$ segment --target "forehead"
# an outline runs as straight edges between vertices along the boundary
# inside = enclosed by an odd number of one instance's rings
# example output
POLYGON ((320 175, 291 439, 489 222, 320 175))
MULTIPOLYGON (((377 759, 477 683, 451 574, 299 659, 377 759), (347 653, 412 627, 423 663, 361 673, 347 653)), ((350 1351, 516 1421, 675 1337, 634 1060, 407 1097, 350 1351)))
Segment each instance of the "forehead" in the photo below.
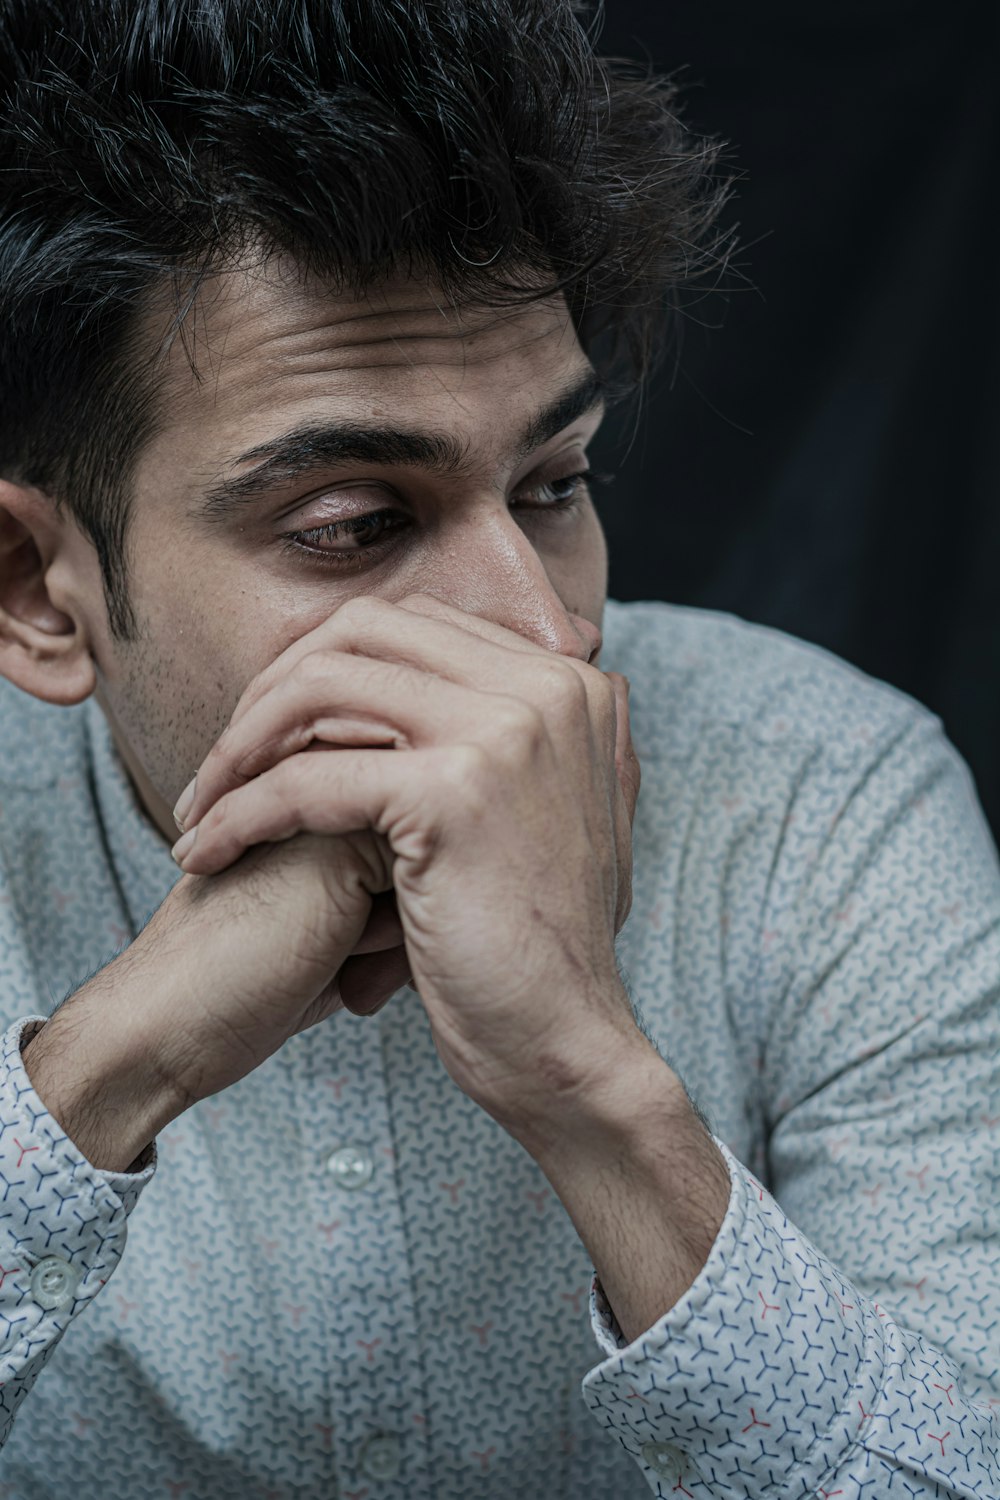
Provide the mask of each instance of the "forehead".
POLYGON ((215 450, 252 432, 258 442, 287 426, 291 417, 337 413, 347 418, 390 418, 466 431, 517 423, 569 375, 588 368, 567 309, 560 297, 508 309, 450 303, 434 282, 401 277, 368 290, 363 297, 344 294, 315 277, 305 280, 289 264, 277 262, 254 272, 228 272, 215 278, 199 295, 180 338, 173 339, 161 367, 161 412, 168 426, 199 448, 210 441, 215 450))

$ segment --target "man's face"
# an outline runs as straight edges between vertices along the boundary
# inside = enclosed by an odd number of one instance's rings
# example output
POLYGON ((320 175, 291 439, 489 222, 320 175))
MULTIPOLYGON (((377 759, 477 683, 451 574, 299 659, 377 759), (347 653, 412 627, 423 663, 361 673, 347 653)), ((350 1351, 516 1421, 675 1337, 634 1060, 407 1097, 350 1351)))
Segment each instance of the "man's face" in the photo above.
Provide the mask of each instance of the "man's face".
POLYGON ((266 278, 230 275, 202 299, 188 341, 201 380, 196 379, 178 339, 165 363, 162 429, 143 451, 137 470, 129 547, 130 590, 139 625, 138 638, 127 645, 113 639, 95 599, 92 641, 102 704, 148 809, 167 837, 173 828, 167 810, 227 723, 248 682, 290 644, 360 593, 398 600, 418 591, 493 620, 555 650, 587 656, 600 623, 606 588, 606 554, 600 527, 580 475, 602 410, 590 370, 562 300, 511 310, 448 307, 436 287, 401 279, 357 302, 279 270, 266 278), (289 459, 278 452, 292 431, 304 428, 289 459))

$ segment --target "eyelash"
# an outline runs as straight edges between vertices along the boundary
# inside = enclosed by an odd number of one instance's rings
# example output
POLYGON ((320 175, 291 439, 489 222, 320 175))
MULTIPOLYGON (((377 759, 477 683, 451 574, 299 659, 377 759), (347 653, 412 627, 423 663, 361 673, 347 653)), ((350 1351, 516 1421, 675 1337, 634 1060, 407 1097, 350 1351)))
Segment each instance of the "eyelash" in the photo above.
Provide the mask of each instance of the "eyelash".
MULTIPOLYGON (((357 517, 353 517, 318 527, 282 534, 283 551, 300 556, 304 553, 331 566, 350 566, 384 549, 402 527, 398 524, 389 526, 369 544, 348 552, 339 553, 327 551, 313 544, 319 541, 333 542, 361 532, 376 523, 397 519, 398 513, 386 507, 357 517)), ((563 499, 557 499, 533 508, 563 515, 573 512, 583 498, 583 493, 590 485, 608 483, 611 476, 598 474, 588 469, 547 481, 535 489, 574 482, 573 492, 563 499)))

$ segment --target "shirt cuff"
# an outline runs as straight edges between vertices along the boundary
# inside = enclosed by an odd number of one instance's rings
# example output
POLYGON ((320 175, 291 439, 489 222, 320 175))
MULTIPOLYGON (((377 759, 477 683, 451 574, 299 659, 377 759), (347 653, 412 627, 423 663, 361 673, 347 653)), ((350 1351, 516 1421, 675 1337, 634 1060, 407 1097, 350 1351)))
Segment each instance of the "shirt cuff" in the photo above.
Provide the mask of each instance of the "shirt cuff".
POLYGON ((36 1094, 23 1063, 21 1048, 46 1018, 34 1016, 20 1019, 0 1036, 0 1379, 21 1362, 28 1346, 45 1342, 51 1335, 47 1322, 61 1327, 102 1288, 118 1263, 124 1245, 127 1217, 156 1169, 156 1148, 151 1142, 127 1173, 98 1170, 86 1160, 36 1094))
POLYGON ((592 1327, 604 1359, 584 1379, 584 1397, 596 1418, 635 1457, 654 1491, 703 1494, 738 1500, 816 1493, 823 1477, 853 1447, 881 1389, 884 1358, 882 1333, 876 1311, 786 1218, 777 1203, 717 1139, 730 1171, 732 1189, 727 1214, 707 1261, 695 1282, 663 1318, 630 1344, 623 1337, 597 1281, 591 1295, 592 1327))

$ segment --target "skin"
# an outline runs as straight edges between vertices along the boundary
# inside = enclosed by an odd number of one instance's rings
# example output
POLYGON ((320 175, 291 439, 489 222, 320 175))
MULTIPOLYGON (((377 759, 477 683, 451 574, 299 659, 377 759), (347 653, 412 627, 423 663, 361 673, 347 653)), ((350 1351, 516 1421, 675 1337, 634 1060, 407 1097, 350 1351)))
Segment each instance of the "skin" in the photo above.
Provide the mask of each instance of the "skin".
MULTIPOLYGON (((509 496, 541 470, 560 476, 585 467, 586 444, 598 426, 600 411, 576 423, 526 462, 510 467, 510 445, 543 399, 587 366, 563 308, 548 305, 499 317, 489 312, 441 313, 433 288, 389 287, 360 313, 354 301, 338 306, 319 285, 306 288, 270 279, 225 280, 196 323, 192 350, 206 381, 196 386, 178 340, 170 351, 164 385, 172 423, 148 446, 136 476, 132 590, 143 638, 132 648, 100 639, 96 660, 100 698, 152 793, 154 820, 172 843, 176 834, 169 808, 224 729, 247 683, 291 643, 320 624, 347 599, 370 593, 392 601, 422 592, 508 627, 548 649, 591 657, 598 649, 608 567, 601 529, 588 499, 569 521, 507 506, 509 496), (321 480, 290 487, 241 518, 211 524, 192 516, 207 482, 225 470, 227 459, 307 419, 397 420, 401 409, 414 430, 443 426, 469 448, 468 471, 445 478, 348 470, 328 477, 342 486, 340 503, 321 480), (407 542, 379 561, 355 549, 336 570, 307 555, 286 556, 279 535, 395 503, 378 479, 404 485, 414 524, 407 542), (496 392, 505 392, 499 421, 496 392)), ((92 580, 87 603, 89 621, 101 623, 92 580)))
POLYGON ((176 340, 163 364, 161 429, 139 458, 130 537, 130 588, 140 628, 134 643, 111 638, 93 547, 44 495, 0 483, 0 671, 36 696, 68 704, 96 692, 147 814, 167 841, 177 837, 171 807, 196 771, 197 781, 177 807, 188 834, 174 851, 186 873, 150 926, 75 1008, 76 1031, 55 1017, 29 1049, 34 1086, 72 1117, 81 1150, 87 1116, 69 1079, 72 1058, 102 1056, 127 1023, 131 1052, 98 1076, 131 1132, 92 1148, 125 1158, 180 1109, 246 1073, 292 1034, 336 1009, 373 1010, 412 974, 444 1063, 456 1083, 518 1138, 550 1178, 590 1251, 624 1330, 635 1335, 669 1307, 701 1269, 726 1209, 729 1176, 675 1077, 636 1028, 614 962, 614 938, 629 907, 631 822, 639 787, 623 682, 599 671, 607 553, 581 473, 601 410, 586 410, 526 452, 521 440, 541 410, 588 375, 588 364, 560 299, 516 310, 449 307, 432 284, 398 278, 358 301, 275 261, 261 271, 224 274, 201 299, 188 339, 201 380, 176 340), (393 425, 452 438, 459 461, 446 469, 352 462, 284 483, 223 518, 202 511, 209 486, 240 473, 235 456, 301 423, 332 420, 393 425), (211 908, 280 868, 285 915, 337 939, 293 960, 254 917, 259 991, 221 1022, 205 1001, 186 1018, 180 996, 207 987, 217 1009, 233 956, 218 952, 218 983, 205 985, 221 938, 211 908), (166 1057, 166 1031, 138 1031, 126 997, 182 976, 161 1007, 189 1048, 166 1057), (169 1075, 174 1091, 161 1116, 135 1114, 136 1078, 169 1075), (392 519, 333 537, 317 529, 389 510, 392 519))

